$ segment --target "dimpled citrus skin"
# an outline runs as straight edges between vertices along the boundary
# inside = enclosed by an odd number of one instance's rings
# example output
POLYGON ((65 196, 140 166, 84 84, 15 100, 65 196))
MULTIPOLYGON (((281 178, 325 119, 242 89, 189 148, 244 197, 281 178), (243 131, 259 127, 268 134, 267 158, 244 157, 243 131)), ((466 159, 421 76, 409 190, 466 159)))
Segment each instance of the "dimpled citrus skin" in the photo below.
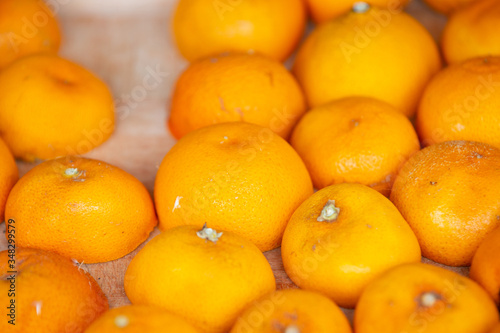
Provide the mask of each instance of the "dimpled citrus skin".
POLYGON ((483 1, 474 2, 458 10, 451 15, 443 32, 441 43, 444 56, 448 63, 458 63, 468 59, 482 56, 495 55, 500 55, 500 45, 497 32, 500 30, 500 3, 496 0, 481 0, 483 1))
POLYGON ((209 0, 180 0, 175 11, 173 22, 173 31, 177 45, 182 55, 190 61, 221 53, 238 51, 243 52, 259 52, 276 60, 283 61, 291 54, 300 40, 305 29, 306 17, 306 11, 303 0, 237 0, 233 1, 209 0))
POLYGON ((233 327, 230 333, 265 333, 288 332, 294 328, 298 328, 300 333, 351 333, 352 331, 349 323, 344 314, 336 304, 324 295, 314 292, 296 289, 290 289, 286 290, 280 290, 268 295, 253 303, 242 313, 233 327), (256 320, 257 314, 264 314, 264 320, 256 320))
POLYGON ((471 3, 482 1, 483 0, 424 0, 427 4, 435 10, 443 14, 448 15, 452 13, 459 8, 471 3))
POLYGON ((200 238, 197 234, 200 228, 193 226, 180 226, 163 232, 154 238, 134 257, 125 274, 125 290, 132 303, 157 305, 182 317, 203 332, 220 333, 228 331, 234 323, 242 310, 253 301, 275 290, 275 281, 271 267, 259 249, 249 241, 235 234, 221 230, 222 236, 215 242, 200 238))
MULTIPOLYGON (((316 23, 323 23, 350 11, 357 0, 305 0, 306 4, 307 4, 313 19, 316 23)), ((371 0, 370 4, 377 7, 386 8, 392 10, 399 10, 407 4, 409 0, 371 0)))
POLYGON ((430 146, 413 155, 402 168, 394 183, 391 195, 391 200, 409 223, 419 240, 424 256, 436 262, 451 266, 461 266, 470 265, 473 256, 484 237, 500 224, 500 193, 497 189, 497 185, 500 181, 500 150, 486 144, 462 141, 452 141, 430 146))
POLYGON ((31 162, 40 159, 47 159, 74 154, 75 155, 85 153, 106 141, 114 130, 114 113, 113 98, 106 84, 89 71, 74 63, 54 55, 43 54, 29 56, 16 61, 0 72, 0 134, 16 157, 31 162))
POLYGON ((38 53, 57 53, 61 42, 61 35, 58 23, 49 7, 42 1, 35 0, 2 0, 0 3, 0 70, 15 60, 28 55, 38 53))
POLYGON ((47 161, 34 167, 19 180, 8 197, 5 217, 14 220, 17 229, 16 238, 16 245, 53 251, 81 262, 89 263, 104 262, 120 258, 129 253, 147 239, 157 222, 152 200, 144 185, 131 175, 116 167, 100 161, 77 157, 69 157, 47 161), (73 170, 76 175, 65 175, 73 170))
POLYGON ((478 283, 485 289, 495 302, 497 305, 500 304, 499 291, 500 293, 500 259, 497 254, 500 252, 500 228, 497 228, 484 238, 474 255, 470 269, 470 277, 478 283))
POLYGON ((4 221, 4 217, 5 207, 8 195, 10 191, 18 179, 18 171, 17 166, 13 157, 11 153, 5 143, 0 138, 0 223, 4 221))
POLYGON ((84 333, 115 333, 162 333, 166 332, 185 333, 196 333, 200 332, 180 318, 170 313, 159 307, 142 305, 129 305, 122 307, 111 309, 106 312, 93 322, 91 326, 86 329, 84 333))
POLYGON ((312 183, 306 167, 298 155, 289 144, 269 129, 252 124, 239 122, 212 125, 196 130, 183 137, 167 154, 160 165, 155 182, 154 194, 160 229, 164 230, 181 225, 195 225, 201 228, 205 222, 214 228, 234 232, 251 240, 264 252, 278 247, 287 222, 295 209, 308 197, 313 193, 312 183))
POLYGON ((392 269, 375 280, 364 291, 356 309, 354 321, 354 328, 357 333, 398 333, 402 332, 415 333, 488 333, 498 320, 498 313, 494 304, 485 292, 472 280, 446 269, 427 264, 418 263, 402 265, 392 269), (422 298, 429 292, 436 296, 434 304, 422 298))
POLYGON ((335 101, 309 111, 304 115, 295 128, 291 140, 292 145, 303 159, 311 175, 315 188, 320 189, 333 184, 345 182, 360 183, 371 187, 388 196, 395 177, 403 163, 414 153, 420 149, 418 138, 412 125, 408 119, 389 104, 371 98, 361 97, 350 97, 335 101))
POLYGON ((484 142, 500 148, 500 139, 498 135, 500 119, 500 96, 497 92, 500 85, 500 57, 488 57, 471 59, 459 64, 449 66, 436 75, 427 87, 420 104, 416 123, 417 131, 423 144, 427 145, 454 140, 466 140, 484 142))
POLYGON ((420 247, 414 234, 394 205, 380 193, 363 185, 344 183, 327 187, 317 192, 304 202, 295 212, 291 218, 284 234, 281 250, 284 267, 288 275, 300 288, 320 292, 332 299, 340 306, 351 308, 355 307, 361 293, 368 283, 388 269, 404 263, 419 262, 421 258, 420 247), (330 222, 316 220, 329 200, 335 200, 335 206, 340 210, 337 220, 330 222))
POLYGON ((168 124, 171 132, 176 138, 180 138, 192 130, 216 123, 236 121, 243 121, 257 124, 271 129, 282 137, 287 139, 297 121, 306 110, 305 99, 300 87, 295 79, 281 63, 259 55, 234 54, 213 57, 194 62, 178 79, 173 95, 168 124))
POLYGON ((309 105, 315 107, 340 98, 356 95, 376 98, 387 102, 408 116, 413 115, 424 88, 430 79, 441 67, 440 55, 435 41, 422 25, 409 15, 403 12, 391 14, 388 10, 372 8, 363 13, 348 13, 317 27, 308 37, 299 49, 293 70, 303 88, 309 105))
POLYGON ((12 258, 8 256, 8 250, 0 252, 0 302, 5 306, 3 318, 0 322, 0 332, 19 332, 56 333, 67 332, 78 333, 83 332, 88 325, 108 309, 108 302, 104 294, 92 276, 79 267, 68 258, 50 252, 16 247, 15 258, 15 270, 10 266, 12 258), (5 315, 10 311, 5 309, 13 298, 8 296, 11 283, 8 279, 12 274, 12 269, 18 272, 15 278, 15 326, 7 322, 12 319, 5 315))

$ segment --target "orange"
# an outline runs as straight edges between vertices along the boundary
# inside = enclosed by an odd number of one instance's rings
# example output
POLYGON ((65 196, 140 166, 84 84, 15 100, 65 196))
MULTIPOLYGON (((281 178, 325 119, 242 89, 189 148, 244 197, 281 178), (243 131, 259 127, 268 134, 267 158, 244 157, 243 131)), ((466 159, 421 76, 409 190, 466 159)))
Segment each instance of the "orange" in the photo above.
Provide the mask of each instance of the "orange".
POLYGON ((166 332, 185 333, 197 333, 197 330, 180 318, 158 307, 152 306, 130 305, 109 310, 92 323, 92 325, 85 330, 85 333, 111 333, 115 332, 120 333, 162 333, 166 332))
POLYGON ((311 180, 307 170, 299 156, 287 142, 267 128, 241 122, 234 122, 209 126, 194 131, 184 137, 167 153, 160 166, 156 177, 154 194, 160 229, 164 230, 181 225, 194 225, 200 228, 207 222, 213 228, 234 232, 249 239, 257 245, 261 251, 266 251, 279 247, 287 222, 294 211, 313 191, 311 180))
POLYGON ((306 10, 302 0, 180 0, 176 8, 173 20, 173 31, 177 45, 182 55, 190 61, 226 52, 240 51, 245 52, 258 52, 277 60, 285 60, 293 51, 300 40, 305 29, 306 17, 306 10))
MULTIPOLYGON (((499 295, 500 289, 500 259, 497 254, 500 252, 500 228, 496 228, 482 241, 473 258, 470 270, 470 277, 482 286, 489 294, 498 306, 500 303, 500 299, 499 295)), ((500 214, 497 218, 500 219, 500 214)))
POLYGON ((194 226, 181 226, 166 231, 155 237, 134 257, 125 274, 125 291, 133 304, 149 304, 159 306, 184 318, 203 332, 227 332, 235 322, 240 312, 251 302, 275 290, 275 282, 272 270, 266 259, 256 246, 246 239, 229 232, 204 227, 200 229, 194 226))
POLYGON ((356 309, 354 321, 354 328, 357 333, 398 333, 402 332, 413 333, 425 332, 430 333, 487 333, 498 322, 498 313, 496 307, 485 292, 473 281, 454 272, 438 267, 427 264, 416 263, 399 266, 387 272, 368 285, 363 293, 356 309))
POLYGON ((472 2, 453 13, 450 17, 444 30, 441 41, 443 53, 446 59, 449 63, 458 63, 468 59, 482 56, 495 55, 500 55, 500 45, 497 32, 500 30, 500 3, 496 0, 483 0, 472 2))
POLYGON ((355 95, 377 98, 392 105, 408 116, 413 115, 424 88, 430 79, 440 68, 441 62, 437 45, 427 30, 411 16, 403 12, 391 12, 385 9, 371 8, 364 3, 358 3, 356 8, 357 12, 353 11, 317 27, 308 37, 299 49, 293 70, 303 88, 310 107, 316 107, 334 100, 355 95))
POLYGON ((473 256, 483 238, 500 223, 500 193, 497 189, 497 185, 500 181, 500 150, 482 143, 459 141, 453 141, 430 146, 413 155, 402 168, 394 183, 390 198, 411 226, 419 241, 424 256, 436 262, 451 266, 461 266, 470 265, 473 256))
POLYGON ((0 70, 13 61, 24 56, 37 53, 57 53, 61 42, 61 35, 58 23, 54 14, 44 1, 34 0, 2 0, 0 3, 0 70))
POLYGON ((371 187, 388 196, 395 177, 403 163, 414 153, 420 149, 418 138, 412 125, 408 119, 389 104, 368 97, 349 97, 332 102, 307 112, 295 128, 291 140, 292 145, 303 159, 310 173, 315 187, 320 189, 333 184, 345 182, 360 183, 371 187))
POLYGON ((281 250, 284 267, 288 275, 300 288, 321 292, 343 307, 353 308, 367 284, 389 268, 405 263, 417 262, 421 260, 420 248, 416 238, 409 226, 391 202, 380 193, 363 185, 345 183, 327 187, 317 192, 304 202, 295 212, 289 222, 284 235, 281 250))
POLYGON ((487 332, 489 333, 500 333, 500 323, 499 323, 490 331, 487 332))
POLYGON ((242 121, 257 124, 271 129, 284 138, 288 138, 294 126, 306 109, 305 100, 300 87, 295 79, 281 63, 262 56, 241 54, 208 58, 194 62, 178 79, 173 95, 168 125, 174 137, 179 138, 196 129, 216 123, 242 121))
POLYGON ((266 296, 255 302, 244 311, 240 316, 234 327, 232 328, 231 333, 265 333, 288 332, 311 333, 350 333, 352 332, 349 322, 337 305, 325 296, 314 292, 295 289, 290 289, 275 292, 266 296))
POLYGON ((81 262, 90 263, 110 261, 122 257, 130 252, 147 239, 157 222, 152 200, 145 187, 133 176, 116 167, 100 161, 76 157, 69 157, 47 161, 33 168, 18 181, 9 195, 6 208, 6 219, 12 219, 16 226, 16 242, 18 246, 37 248, 53 251, 81 262))
POLYGON ((59 156, 85 153, 105 142, 114 130, 114 111, 112 95, 104 82, 82 67, 60 57, 45 54, 26 57, 18 60, 0 72, 0 134, 16 157, 29 161, 54 158, 59 156))
POLYGON ((500 96, 497 92, 500 82, 500 57, 488 57, 471 59, 459 64, 451 65, 436 75, 427 87, 421 102, 417 117, 417 131, 423 143, 427 145, 454 140, 464 140, 484 142, 500 148, 500 138, 498 134, 500 118, 500 96))
MULTIPOLYGON (((352 0, 305 0, 313 19, 317 23, 323 23, 344 14, 352 9, 353 5, 360 1, 352 0)), ((369 3, 374 6, 383 8, 393 12, 400 10, 410 1, 408 0, 371 0, 369 3)))
MULTIPOLYGON (((16 246, 16 250, 7 250, 0 252, 0 299, 3 309, 3 317, 0 323, 0 332, 15 332, 26 333, 30 332, 45 333, 54 333, 67 332, 78 333, 83 332, 90 323, 108 309, 108 301, 93 277, 69 259, 50 252, 21 248, 16 246)), ((17 224, 15 229, 9 226, 9 230, 19 231, 17 224)))
POLYGON ((4 217, 5 207, 8 195, 10 191, 18 179, 18 171, 17 166, 13 157, 11 153, 5 143, 0 138, 0 223, 4 221, 4 217))
POLYGON ((479 2, 479 0, 424 0, 427 4, 435 10, 443 14, 448 15, 452 13, 459 8, 460 8, 468 4, 476 2, 479 2))

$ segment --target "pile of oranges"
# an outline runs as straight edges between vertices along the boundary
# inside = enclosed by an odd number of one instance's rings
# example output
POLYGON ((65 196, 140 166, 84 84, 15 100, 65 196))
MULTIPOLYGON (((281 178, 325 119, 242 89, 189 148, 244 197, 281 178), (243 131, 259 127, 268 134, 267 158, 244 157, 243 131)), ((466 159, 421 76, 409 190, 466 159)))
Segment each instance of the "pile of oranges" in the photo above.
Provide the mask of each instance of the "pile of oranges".
POLYGON ((409 1, 290 0, 178 0, 171 27, 180 53, 191 62, 175 83, 165 128, 178 140, 157 170, 153 199, 143 184, 130 174, 108 163, 80 156, 111 138, 115 127, 113 98, 108 87, 90 71, 57 55, 62 34, 52 11, 42 0, 0 0, 0 219, 5 222, 8 250, 0 252, 0 305, 7 313, 0 322, 0 332, 174 332, 241 333, 256 332, 307 333, 434 332, 499 333, 500 251, 500 102, 500 38, 500 6, 497 0, 426 0, 433 9, 450 16, 439 47, 427 30, 403 10, 409 1), (126 256, 146 241, 156 226, 161 232, 139 249, 125 273, 123 284, 131 305, 113 309, 97 283, 81 264, 104 263, 126 256), (280 247, 284 271, 300 289, 278 290, 271 265, 262 253, 280 247), (19 179, 15 158, 29 162, 41 162, 19 179), (450 271, 445 266, 470 266, 470 278, 450 271), (309 14, 317 26, 303 39, 309 14), (350 323, 340 307, 355 309, 350 323), (291 69, 281 63, 295 53, 291 69), (437 264, 422 263, 422 256, 437 264))

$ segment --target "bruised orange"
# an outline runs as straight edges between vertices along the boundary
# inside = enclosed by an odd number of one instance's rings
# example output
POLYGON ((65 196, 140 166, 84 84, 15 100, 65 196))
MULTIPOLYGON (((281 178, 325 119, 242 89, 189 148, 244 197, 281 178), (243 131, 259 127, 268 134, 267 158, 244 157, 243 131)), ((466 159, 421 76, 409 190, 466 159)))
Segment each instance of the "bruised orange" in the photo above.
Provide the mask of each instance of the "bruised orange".
POLYGON ((14 220, 17 229, 16 241, 19 246, 37 248, 53 251, 81 262, 89 263, 104 262, 120 258, 129 253, 147 239, 157 222, 153 202, 146 188, 135 177, 116 167, 101 161, 77 157, 69 157, 46 161, 36 166, 23 176, 16 184, 8 197, 6 209, 6 218, 14 220))
MULTIPOLYGON (((30 332, 45 333, 56 333, 65 332, 82 333, 89 324, 108 309, 108 301, 98 285, 91 275, 67 258, 54 253, 39 250, 22 248, 16 246, 16 250, 0 251, 0 301, 4 308, 4 314, 0 324, 0 332, 26 333, 30 332)), ((15 225, 15 229, 8 229, 20 231, 19 225, 15 225)))
POLYGON ((2 0, 0 3, 0 70, 15 60, 28 55, 38 53, 57 53, 61 42, 61 34, 59 26, 54 14, 44 0, 2 0))
POLYGON ((451 266, 470 266, 473 255, 486 235, 500 224, 500 193, 497 189, 497 185, 500 181, 500 149, 482 143, 461 141, 451 141, 430 146, 414 154, 405 164, 396 178, 391 195, 391 199, 414 231, 422 248, 423 255, 436 262, 451 266))
POLYGON ((178 79, 173 94, 168 125, 174 137, 179 138, 196 129, 217 123, 240 121, 253 123, 269 128, 284 138, 288 138, 294 126, 300 117, 306 110, 305 98, 299 85, 293 76, 281 63, 259 55, 237 54, 217 56, 193 62, 188 68, 178 79))

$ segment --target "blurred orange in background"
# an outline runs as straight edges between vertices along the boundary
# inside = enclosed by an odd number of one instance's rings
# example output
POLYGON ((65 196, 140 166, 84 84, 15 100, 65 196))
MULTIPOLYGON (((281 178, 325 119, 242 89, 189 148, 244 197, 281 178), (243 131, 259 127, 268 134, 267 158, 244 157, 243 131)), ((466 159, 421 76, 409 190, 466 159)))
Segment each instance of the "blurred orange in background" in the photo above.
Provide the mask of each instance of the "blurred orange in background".
POLYGON ((317 27, 308 37, 299 49, 293 70, 304 90, 308 102, 311 107, 316 107, 334 100, 355 95, 376 98, 389 103, 408 116, 413 116, 423 91, 429 80, 442 67, 437 45, 427 30, 411 16, 403 12, 395 12, 370 6, 359 1, 353 11, 317 27))
POLYGON ((105 83, 88 70, 66 59, 50 54, 39 54, 25 57, 14 62, 0 72, 0 137, 4 139, 16 158, 31 162, 64 156, 84 154, 106 141, 113 133, 115 120, 113 96, 105 83))
POLYGON ((0 3, 0 69, 4 67, 16 59, 32 54, 45 52, 50 53, 57 53, 61 42, 61 34, 59 26, 54 14, 43 0, 2 0, 0 3))
POLYGON ((441 42, 444 56, 449 63, 458 63, 466 60, 472 58, 484 56, 500 56, 500 2, 497 0, 483 0, 476 1, 462 7, 451 15, 443 33, 441 42))
POLYGON ((293 128, 302 114, 306 111, 305 99, 300 86, 290 72, 279 62, 260 55, 236 54, 220 55, 193 62, 179 78, 174 89, 168 123, 169 129, 177 139, 196 129, 216 123, 242 121, 256 124, 269 128, 282 137, 288 139, 293 128))
POLYGON ((480 1, 482 0, 424 0, 430 7, 439 12, 443 14, 448 15, 452 13, 457 9, 471 3, 480 1))
POLYGON ((303 0, 234 0, 230 1, 214 0, 179 0, 173 20, 173 30, 178 48, 183 56, 190 61, 227 52, 259 52, 276 60, 283 61, 293 52, 304 32, 306 20, 306 11, 303 0))
MULTIPOLYGON (((304 0, 308 7, 310 13, 313 19, 317 23, 322 23, 347 13, 352 10, 353 5, 360 1, 352 0, 304 0)), ((403 10, 401 9, 406 6, 409 0, 372 0, 368 2, 370 5, 393 11, 403 10)))
POLYGON ((500 56, 494 57, 474 58, 458 64, 451 65, 440 72, 434 77, 426 88, 419 107, 416 122, 417 131, 423 144, 428 145, 453 140, 463 140, 476 141, 490 144, 500 148, 500 62, 500 56))

